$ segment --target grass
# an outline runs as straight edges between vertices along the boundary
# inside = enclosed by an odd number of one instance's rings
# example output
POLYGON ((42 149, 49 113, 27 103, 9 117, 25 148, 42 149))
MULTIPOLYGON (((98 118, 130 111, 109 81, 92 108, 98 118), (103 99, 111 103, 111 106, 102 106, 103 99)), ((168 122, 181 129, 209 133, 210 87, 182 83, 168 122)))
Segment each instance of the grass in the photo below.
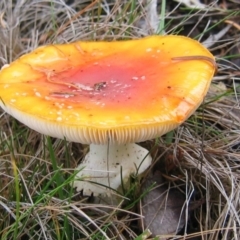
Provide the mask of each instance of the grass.
MULTIPOLYGON (((166 185, 170 188, 176 186, 183 194, 189 207, 189 218, 185 222, 185 227, 180 233, 171 235, 172 239, 192 238, 213 240, 220 239, 240 239, 239 188, 240 174, 239 161, 240 157, 239 134, 240 125, 239 90, 240 55, 239 50, 240 29, 238 24, 240 13, 237 2, 207 1, 208 7, 200 10, 187 8, 174 1, 164 1, 158 6, 161 22, 156 21, 149 14, 149 5, 142 1, 133 0, 71 1, 53 1, 48 2, 40 0, 12 1, 2 0, 0 4, 1 13, 0 22, 0 66, 8 63, 41 45, 53 43, 62 43, 77 40, 102 40, 131 39, 153 34, 155 28, 159 33, 185 35, 200 40, 203 44, 210 40, 210 49, 217 58, 219 68, 205 101, 192 117, 177 129, 162 138, 146 142, 141 144, 150 150, 155 162, 153 168, 160 169, 166 185), (233 25, 221 39, 211 40, 211 36, 218 33, 229 24, 233 25)), ((74 177, 74 169, 87 151, 86 146, 40 135, 24 126, 6 114, 0 112, 0 234, 1 240, 50 239, 57 240, 72 239, 150 239, 150 235, 138 228, 138 222, 142 219, 138 210, 138 204, 149 191, 139 191, 139 179, 134 179, 125 196, 129 199, 116 206, 95 203, 93 197, 84 197, 81 193, 77 193, 70 187, 74 177)))

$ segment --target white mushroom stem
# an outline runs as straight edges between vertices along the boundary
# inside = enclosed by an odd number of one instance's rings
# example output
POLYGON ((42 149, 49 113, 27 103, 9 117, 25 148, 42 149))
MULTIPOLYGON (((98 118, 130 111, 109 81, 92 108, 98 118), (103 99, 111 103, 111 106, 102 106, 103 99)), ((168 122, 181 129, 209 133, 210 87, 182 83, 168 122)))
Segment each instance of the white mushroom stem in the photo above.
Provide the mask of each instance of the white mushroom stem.
POLYGON ((111 193, 111 189, 117 189, 121 186, 122 180, 125 185, 129 178, 132 173, 136 173, 141 174, 150 166, 152 159, 147 150, 134 143, 118 145, 97 145, 91 144, 89 153, 88 153, 83 161, 78 167, 79 171, 74 182, 74 186, 79 191, 83 190, 84 195, 90 195, 92 192, 94 195, 98 195, 111 193))

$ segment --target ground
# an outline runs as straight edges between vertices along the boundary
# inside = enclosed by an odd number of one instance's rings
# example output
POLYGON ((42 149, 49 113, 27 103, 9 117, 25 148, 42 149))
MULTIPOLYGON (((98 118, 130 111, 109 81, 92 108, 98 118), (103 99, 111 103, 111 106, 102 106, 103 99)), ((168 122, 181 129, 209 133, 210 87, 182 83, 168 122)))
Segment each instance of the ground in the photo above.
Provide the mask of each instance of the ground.
POLYGON ((163 35, 168 34, 189 36, 199 41, 214 54, 218 67, 207 96, 197 111, 183 124, 175 130, 158 139, 151 140, 140 144, 150 150, 155 163, 150 172, 141 179, 132 178, 130 190, 125 192, 125 200, 117 207, 104 204, 96 204, 95 196, 85 197, 71 189, 74 169, 88 150, 88 146, 44 136, 26 127, 1 110, 0 114, 0 235, 2 240, 17 239, 141 239, 218 239, 240 239, 239 197, 240 193, 239 185, 240 137, 239 133, 240 121, 239 95, 240 65, 240 12, 238 0, 206 1, 180 1, 108 0, 82 1, 2 0, 0 4, 0 66, 10 63, 23 54, 27 53, 39 46, 49 44, 71 42, 77 40, 111 40, 133 39, 155 34, 163 35), (151 208, 142 212, 143 206, 150 203, 157 213, 151 218, 151 208), (159 222, 155 228, 142 218, 141 213, 147 219, 154 219, 154 223, 159 222), (156 238, 147 233, 147 229, 161 236, 156 238))

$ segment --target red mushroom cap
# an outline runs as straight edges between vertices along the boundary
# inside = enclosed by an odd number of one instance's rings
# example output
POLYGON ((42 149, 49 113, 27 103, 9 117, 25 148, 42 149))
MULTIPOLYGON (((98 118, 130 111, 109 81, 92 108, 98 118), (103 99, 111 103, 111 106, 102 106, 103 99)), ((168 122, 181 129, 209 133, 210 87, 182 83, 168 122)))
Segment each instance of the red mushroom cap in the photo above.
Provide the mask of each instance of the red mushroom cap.
POLYGON ((215 71, 214 56, 197 41, 185 37, 177 36, 152 36, 146 38, 135 40, 107 42, 76 42, 68 44, 60 44, 41 47, 30 53, 23 56, 0 71, 0 96, 2 100, 0 104, 4 110, 31 128, 44 134, 77 142, 86 143, 122 143, 142 141, 160 136, 176 127, 187 119, 203 101, 215 71))

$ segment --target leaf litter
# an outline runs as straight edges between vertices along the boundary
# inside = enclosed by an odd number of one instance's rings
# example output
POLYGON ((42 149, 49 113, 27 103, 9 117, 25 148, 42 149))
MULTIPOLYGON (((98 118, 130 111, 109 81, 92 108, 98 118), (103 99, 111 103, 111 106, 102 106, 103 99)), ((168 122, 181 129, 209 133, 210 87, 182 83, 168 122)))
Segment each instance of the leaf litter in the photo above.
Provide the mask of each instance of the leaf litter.
POLYGON ((142 223, 142 228, 145 229, 150 229, 150 230, 154 236, 161 235, 161 239, 164 236, 174 236, 181 230, 182 230, 185 224, 186 213, 185 202, 185 196, 175 187, 173 188, 169 186, 168 182, 164 182, 160 172, 155 170, 155 173, 145 179, 141 189, 142 192, 145 191, 154 184, 154 186, 141 201, 140 207, 140 211, 143 216, 142 223))

